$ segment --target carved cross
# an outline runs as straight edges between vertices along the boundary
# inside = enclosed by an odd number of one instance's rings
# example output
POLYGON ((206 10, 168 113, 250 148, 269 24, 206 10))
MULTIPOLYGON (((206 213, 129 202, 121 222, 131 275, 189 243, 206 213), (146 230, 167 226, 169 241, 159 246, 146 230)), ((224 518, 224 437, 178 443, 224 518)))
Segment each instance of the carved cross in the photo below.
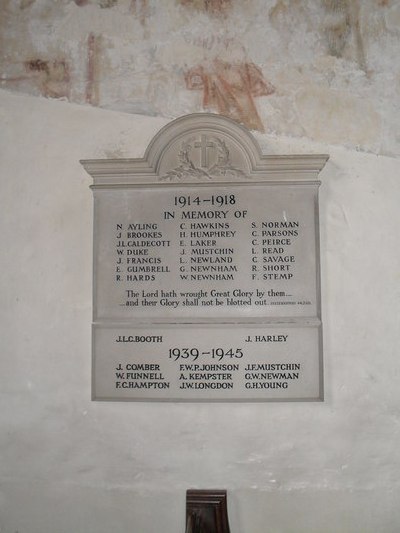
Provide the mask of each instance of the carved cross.
POLYGON ((207 136, 203 134, 202 136, 201 134, 201 141, 199 142, 195 142, 194 145, 195 148, 201 148, 201 167, 204 168, 208 168, 209 164, 208 163, 208 153, 207 149, 210 148, 215 148, 215 143, 213 142, 207 142, 207 136))

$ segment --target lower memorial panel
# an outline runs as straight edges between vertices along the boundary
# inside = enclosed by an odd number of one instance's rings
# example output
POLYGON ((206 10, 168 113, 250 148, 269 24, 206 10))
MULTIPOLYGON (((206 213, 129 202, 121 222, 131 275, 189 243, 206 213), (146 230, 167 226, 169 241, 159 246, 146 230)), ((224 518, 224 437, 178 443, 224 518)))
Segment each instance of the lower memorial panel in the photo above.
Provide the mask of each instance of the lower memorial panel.
POLYGON ((93 329, 93 400, 214 401, 321 401, 323 396, 321 325, 236 324, 232 325, 176 325, 154 324, 146 326, 130 325, 117 326, 94 324, 93 329))

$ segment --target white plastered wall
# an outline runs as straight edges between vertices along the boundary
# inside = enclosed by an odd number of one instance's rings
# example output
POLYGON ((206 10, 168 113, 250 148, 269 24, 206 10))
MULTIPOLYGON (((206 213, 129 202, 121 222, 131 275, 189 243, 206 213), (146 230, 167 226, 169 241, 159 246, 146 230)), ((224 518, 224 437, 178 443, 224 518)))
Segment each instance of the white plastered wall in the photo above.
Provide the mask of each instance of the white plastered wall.
POLYGON ((330 160, 321 175, 320 205, 326 402, 322 403, 229 404, 97 403, 90 400, 92 209, 91 181, 78 162, 81 158, 140 157, 153 136, 167 121, 0 92, 1 134, 1 172, 0 209, 1 230, 0 479, 0 533, 184 533, 185 491, 189 488, 227 488, 231 533, 356 533, 397 532, 400 528, 399 489, 400 481, 400 325, 399 160, 298 140, 256 135, 265 153, 330 153, 330 160))

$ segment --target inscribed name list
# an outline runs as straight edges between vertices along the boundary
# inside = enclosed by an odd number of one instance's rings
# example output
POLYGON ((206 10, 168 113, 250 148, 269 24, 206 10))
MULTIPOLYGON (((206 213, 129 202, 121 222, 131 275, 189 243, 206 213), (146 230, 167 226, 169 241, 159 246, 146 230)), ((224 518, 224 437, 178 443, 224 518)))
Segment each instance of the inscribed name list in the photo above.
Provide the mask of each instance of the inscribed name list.
POLYGON ((94 394, 97 399, 115 399, 212 400, 258 400, 314 398, 320 394, 320 370, 318 354, 321 332, 319 328, 284 324, 264 326, 247 325, 240 328, 228 325, 213 328, 209 326, 180 326, 179 330, 165 325, 156 325, 149 327, 114 326, 94 326, 94 342, 97 355, 94 367, 94 394))
POLYGON ((112 319, 194 317, 254 317, 315 316, 318 308, 317 295, 315 199, 306 185, 279 187, 271 184, 252 186, 188 186, 178 188, 172 185, 162 188, 125 190, 122 195, 117 191, 97 192, 96 203, 97 213, 95 263, 96 278, 95 303, 95 317, 112 319))

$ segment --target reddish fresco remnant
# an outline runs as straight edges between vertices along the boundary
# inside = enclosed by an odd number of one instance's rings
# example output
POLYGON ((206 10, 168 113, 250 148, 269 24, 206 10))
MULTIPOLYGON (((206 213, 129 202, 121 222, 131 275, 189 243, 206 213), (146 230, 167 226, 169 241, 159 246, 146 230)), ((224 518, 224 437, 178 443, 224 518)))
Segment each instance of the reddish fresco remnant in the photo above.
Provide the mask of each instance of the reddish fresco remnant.
POLYGON ((98 60, 100 49, 100 43, 101 37, 97 36, 93 33, 90 33, 87 41, 87 75, 85 97, 86 102, 92 105, 99 105, 99 94, 98 71, 99 60, 98 60))
POLYGON ((146 22, 146 18, 148 17, 149 13, 149 9, 148 0, 131 0, 130 8, 130 12, 136 16, 138 16, 140 22, 142 26, 145 26, 146 22))
POLYGON ((189 7, 199 11, 204 11, 213 14, 225 14, 227 10, 231 7, 231 0, 177 0, 181 5, 189 7))
POLYGON ((70 88, 70 80, 69 65, 64 59, 49 61, 36 58, 28 60, 24 63, 26 70, 34 75, 37 84, 42 95, 51 98, 69 98, 70 88))
POLYGON ((89 2, 89 0, 74 0, 74 1, 76 5, 82 7, 80 6, 84 6, 88 4, 89 2))
POLYGON ((265 131, 254 102, 254 97, 261 96, 266 96, 274 93, 275 89, 273 85, 264 79, 261 69, 253 63, 232 64, 216 59, 210 67, 199 65, 185 73, 186 86, 190 90, 203 90, 203 108, 216 110, 220 113, 244 124, 250 129, 261 131, 265 131))

